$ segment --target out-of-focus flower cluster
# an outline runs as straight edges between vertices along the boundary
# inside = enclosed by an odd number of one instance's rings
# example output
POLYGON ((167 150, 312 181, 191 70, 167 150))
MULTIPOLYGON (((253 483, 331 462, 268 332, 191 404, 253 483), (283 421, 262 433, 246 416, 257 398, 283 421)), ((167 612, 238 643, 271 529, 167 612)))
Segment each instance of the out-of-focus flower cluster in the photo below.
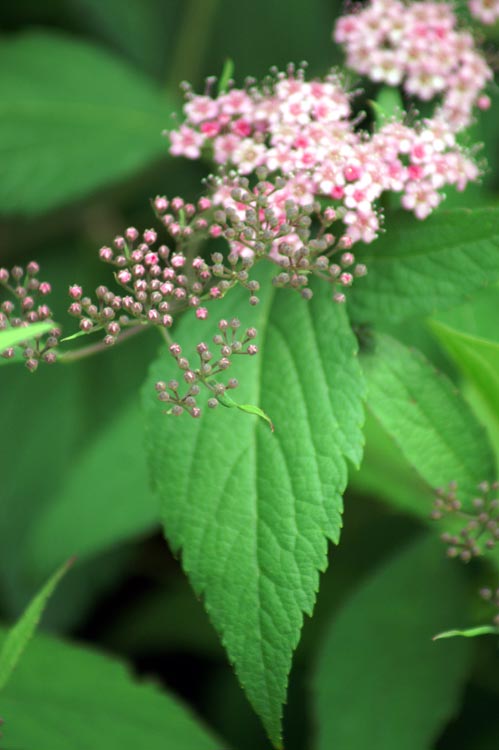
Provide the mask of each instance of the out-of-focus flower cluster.
MULTIPOLYGON (((492 71, 476 48, 472 34, 458 29, 456 16, 451 5, 443 2, 403 2, 399 0, 373 0, 357 12, 343 16, 338 20, 334 32, 334 40, 345 47, 348 67, 376 82, 384 82, 393 86, 401 85, 407 94, 428 101, 439 95, 441 102, 435 114, 436 118, 445 122, 457 132, 470 124, 474 107, 487 108, 490 102, 483 92, 485 86, 493 77, 492 71)), ((476 8, 483 8, 486 3, 477 1, 476 8)))
MULTIPOLYGON (((483 556, 487 552, 495 549, 499 542, 499 482, 490 483, 485 481, 478 484, 476 496, 464 505, 458 496, 458 484, 452 481, 447 488, 439 488, 436 492, 436 496, 431 518, 440 523, 445 523, 452 528, 441 533, 441 539, 447 546, 447 555, 452 558, 458 558, 466 563, 475 558, 483 556)), ((491 603, 499 610, 499 588, 495 591, 489 588, 483 588, 479 591, 482 598, 491 603)), ((494 624, 499 626, 499 611, 494 616, 494 624)))
POLYGON ((477 20, 486 25, 493 25, 499 18, 499 0, 469 0, 468 5, 471 13, 477 20))
POLYGON ((463 562, 467 562, 473 558, 483 555, 486 550, 494 549, 499 540, 499 482, 491 485, 487 482, 482 482, 477 489, 477 496, 472 499, 471 506, 465 510, 457 495, 457 485, 453 483, 446 489, 438 489, 432 516, 433 519, 439 521, 443 519, 461 519, 463 523, 462 527, 455 533, 446 531, 442 533, 441 539, 448 547, 448 556, 453 557, 459 556, 463 562))
MULTIPOLYGON (((17 265, 9 271, 5 268, 0 268, 0 292, 3 290, 7 299, 0 299, 0 331, 10 328, 22 328, 34 323, 52 321, 52 311, 46 303, 46 297, 51 293, 51 286, 48 282, 39 280, 38 275, 40 271, 39 265, 35 262, 30 262, 25 269, 17 265)), ((56 326, 46 335, 31 338, 19 345, 27 368, 31 371, 36 371, 40 360, 50 364, 56 361, 55 349, 58 344, 61 332, 56 326)), ((0 352, 3 358, 12 359, 16 353, 14 347, 10 347, 0 352)))

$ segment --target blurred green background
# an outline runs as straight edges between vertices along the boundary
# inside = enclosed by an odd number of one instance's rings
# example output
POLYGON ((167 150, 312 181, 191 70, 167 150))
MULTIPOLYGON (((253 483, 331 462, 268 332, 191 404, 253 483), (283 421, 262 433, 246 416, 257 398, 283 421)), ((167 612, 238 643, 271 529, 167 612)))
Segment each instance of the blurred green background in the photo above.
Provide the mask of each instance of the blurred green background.
MULTIPOLYGON (((342 62, 340 52, 331 42, 331 29, 342 5, 332 0, 236 3, 232 0, 25 0, 0 6, 0 266, 39 260, 43 276, 52 282, 55 317, 71 334, 72 322, 66 316, 68 284, 78 282, 90 290, 105 280, 105 269, 97 260, 97 249, 132 224, 142 228, 154 224, 149 202, 156 194, 198 196, 205 171, 200 164, 170 159, 162 130, 173 126, 172 112, 182 113, 178 83, 187 78, 199 91, 208 75, 219 75, 227 58, 233 58, 237 83, 249 75, 263 77, 271 66, 307 60, 314 75, 342 62)), ((156 338, 149 334, 75 366, 41 367, 36 376, 15 367, 1 367, 0 378, 0 619, 11 621, 50 570, 74 552, 80 563, 62 584, 48 611, 44 626, 88 640, 132 659, 140 672, 156 674, 188 700, 240 750, 267 746, 259 724, 247 705, 207 619, 161 537, 155 503, 148 486, 138 408, 140 388, 156 349, 156 338)), ((307 622, 294 669, 286 718, 289 749, 305 747, 312 721, 306 709, 308 663, 314 658, 317 640, 330 616, 375 565, 421 531, 422 522, 396 509, 424 499, 429 508, 431 494, 374 423, 369 425, 367 463, 347 497, 344 538, 323 581, 316 617, 307 622)), ((496 657, 493 644, 483 642, 458 723, 439 742, 440 749, 498 747, 496 657)), ((490 167, 481 186, 454 201, 466 204, 497 200, 497 106, 485 115, 469 139, 483 141, 490 167)), ((454 370, 427 330, 417 323, 398 333, 419 346, 456 379, 454 370)))

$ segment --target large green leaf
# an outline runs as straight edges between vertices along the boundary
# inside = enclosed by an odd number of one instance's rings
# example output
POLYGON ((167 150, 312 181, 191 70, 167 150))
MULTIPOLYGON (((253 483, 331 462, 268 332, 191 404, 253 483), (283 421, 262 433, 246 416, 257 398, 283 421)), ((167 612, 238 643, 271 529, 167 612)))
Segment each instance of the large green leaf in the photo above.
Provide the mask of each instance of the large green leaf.
MULTIPOLYGON (((356 341, 347 322, 345 311, 331 301, 329 289, 319 288, 309 304, 290 291, 278 292, 263 284, 259 308, 249 308, 244 296, 235 293, 212 308, 212 315, 225 316, 239 315, 243 323, 257 326, 261 353, 240 372, 240 381, 245 383, 236 400, 261 406, 275 426, 274 434, 261 418, 223 407, 198 419, 166 417, 154 394, 154 381, 167 378, 171 357, 161 357, 154 364, 144 391, 149 457, 153 479, 162 504, 165 533, 175 553, 182 551, 183 565, 197 594, 203 596, 208 613, 221 637, 243 687, 276 746, 280 743, 282 709, 293 652, 299 639, 304 613, 312 614, 320 573, 327 566, 327 539, 338 542, 341 527, 342 495, 347 483, 347 458, 358 465, 362 453, 363 379, 356 355, 356 341)), ((187 317, 177 334, 187 353, 202 338, 208 342, 216 329, 187 317)))
POLYGON ((490 413, 499 427, 499 343, 464 333, 437 321, 432 321, 431 327, 442 344, 462 373, 476 389, 489 408, 490 413))
POLYGON ((465 591, 459 567, 446 560, 436 540, 425 538, 414 543, 372 575, 350 599, 331 624, 323 648, 319 652, 316 672, 313 679, 318 725, 318 750, 360 750, 430 750, 443 727, 458 707, 468 665, 469 643, 465 640, 434 643, 431 638, 442 628, 453 624, 460 616, 465 591))
POLYGON ((36 214, 81 197, 96 189, 133 173, 167 151, 160 132, 168 125, 171 108, 162 92, 125 62, 96 47, 59 34, 38 31, 25 33, 2 42, 0 53, 0 209, 3 213, 36 214))
POLYGON ((74 561, 70 560, 57 570, 50 578, 30 603, 19 620, 9 631, 0 649, 0 691, 7 684, 22 654, 35 631, 48 601, 63 576, 74 561))
MULTIPOLYGON (((389 336, 380 334, 375 338, 375 351, 364 355, 362 362, 368 385, 368 401, 370 409, 387 433, 392 436, 406 458, 431 487, 444 486, 453 481, 457 481, 463 498, 471 498, 479 481, 492 478, 494 471, 494 462, 490 445, 485 432, 448 378, 440 373, 416 350, 411 350, 389 336)), ((428 513, 429 508, 422 502, 421 508, 413 508, 417 512, 428 513)))
POLYGON ((2 717, 5 721, 3 732, 6 747, 33 748, 37 750, 66 750, 73 748, 100 750, 127 750, 133 748, 143 748, 149 750, 219 750, 223 745, 206 729, 175 699, 144 682, 134 682, 127 668, 120 662, 88 649, 71 645, 39 635, 33 640, 6 688, 1 695, 2 717))
POLYGON ((373 244, 368 253, 359 255, 368 267, 368 276, 357 281, 349 296, 349 308, 354 319, 362 323, 373 322, 381 325, 419 314, 427 314, 448 308, 463 301, 477 290, 499 279, 499 207, 440 211, 422 223, 402 212, 387 213, 385 234, 373 244))
POLYGON ((79 559, 97 554, 125 539, 149 532, 159 523, 158 504, 150 489, 143 445, 140 439, 143 429, 143 418, 136 402, 132 400, 81 454, 79 461, 66 476, 52 501, 39 514, 26 542, 26 553, 38 575, 50 569, 69 555, 76 554, 79 559))

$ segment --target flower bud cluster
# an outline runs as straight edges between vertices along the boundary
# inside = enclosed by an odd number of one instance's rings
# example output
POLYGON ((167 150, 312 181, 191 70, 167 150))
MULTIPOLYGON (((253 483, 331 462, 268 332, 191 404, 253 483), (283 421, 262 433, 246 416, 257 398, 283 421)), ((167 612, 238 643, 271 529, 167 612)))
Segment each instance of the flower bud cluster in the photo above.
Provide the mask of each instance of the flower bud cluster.
POLYGON ((454 482, 446 489, 438 489, 431 517, 435 520, 440 520, 446 518, 455 521, 462 520, 463 524, 457 533, 445 532, 441 534, 442 541, 448 546, 447 553, 449 557, 458 557, 464 562, 468 562, 473 558, 481 556, 487 551, 494 549, 499 541, 499 481, 491 485, 487 482, 482 482, 478 487, 477 497, 473 498, 469 509, 463 510, 462 504, 457 495, 457 486, 454 482))
MULTIPOLYGON (((39 280, 38 276, 40 269, 36 262, 30 262, 25 269, 20 266, 13 267, 10 271, 5 268, 0 268, 0 292, 4 292, 7 299, 2 300, 0 295, 0 331, 10 328, 22 328, 34 323, 52 320, 52 312, 45 300, 47 296, 51 291, 51 286, 48 282, 39 280)), ((49 333, 35 338, 31 338, 19 345, 27 368, 31 371, 36 371, 40 360, 50 364, 57 360, 55 350, 59 342, 61 331, 55 327, 49 333)), ((14 357, 16 352, 16 347, 10 347, 0 353, 3 358, 10 359, 14 357)))
POLYGON ((287 181, 281 177, 270 179, 266 167, 258 167, 256 171, 259 182, 251 190, 249 179, 230 173, 223 178, 212 178, 213 202, 224 209, 216 212, 221 234, 229 243, 231 257, 241 257, 249 269, 254 261, 265 257, 281 269, 273 277, 273 285, 298 290, 305 299, 311 298, 312 294, 309 283, 312 276, 318 276, 332 285, 335 291, 333 298, 342 303, 346 297, 340 289, 351 286, 355 277, 365 275, 367 269, 361 264, 356 264, 354 255, 347 250, 352 244, 350 237, 342 232, 341 223, 339 236, 330 231, 340 220, 342 212, 329 207, 323 210, 317 200, 305 204, 289 196, 287 181))
MULTIPOLYGON (((492 71, 476 48, 470 32, 458 30, 456 16, 451 5, 445 2, 420 1, 407 3, 400 0, 371 0, 356 12, 343 16, 338 20, 333 35, 336 42, 345 45, 348 67, 374 81, 394 86, 402 85, 407 94, 428 102, 436 96, 442 97, 436 113, 437 119, 445 121, 455 132, 471 124, 474 105, 485 109, 490 103, 484 95, 482 90, 493 77, 492 71)), ((481 0, 471 0, 472 10, 483 17, 492 18, 493 12, 484 13, 486 3, 481 0)))
POLYGON ((186 412, 196 419, 201 416, 202 410, 197 400, 203 386, 211 393, 207 403, 208 408, 213 409, 222 401, 227 390, 232 390, 238 387, 237 378, 230 378, 223 383, 221 379, 231 366, 233 357, 237 355, 247 355, 252 356, 258 353, 258 347, 252 343, 258 332, 253 328, 248 328, 241 337, 237 335, 242 323, 236 318, 229 321, 223 319, 218 322, 219 332, 213 338, 213 344, 218 351, 214 352, 205 342, 200 342, 196 347, 197 360, 195 364, 185 357, 180 344, 174 343, 168 348, 182 374, 182 380, 186 389, 181 393, 180 383, 176 380, 158 381, 155 386, 160 401, 170 406, 168 413, 178 416, 186 412))

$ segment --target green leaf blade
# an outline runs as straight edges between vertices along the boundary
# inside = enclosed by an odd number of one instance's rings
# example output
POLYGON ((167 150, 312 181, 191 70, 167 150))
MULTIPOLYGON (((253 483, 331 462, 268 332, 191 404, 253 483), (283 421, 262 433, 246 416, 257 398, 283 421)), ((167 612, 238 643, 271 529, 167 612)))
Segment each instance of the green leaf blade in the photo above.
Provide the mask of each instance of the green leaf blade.
POLYGON ((499 208, 488 208, 443 210, 421 222, 401 211, 388 213, 386 219, 387 233, 379 238, 366 253, 358 255, 368 267, 368 275, 357 282, 349 294, 349 309, 354 320, 360 323, 375 323, 381 327, 414 315, 427 315, 453 306, 467 299, 476 291, 499 280, 499 208))
POLYGON ((10 679, 23 652, 34 633, 49 599, 61 579, 75 560, 71 559, 54 573, 30 603, 21 617, 8 633, 0 651, 0 691, 4 688, 10 679))
MULTIPOLYGON (((375 352, 364 355, 362 362, 368 385, 370 409, 381 425, 397 444, 406 458, 431 487, 445 486, 452 481, 457 481, 462 499, 472 498, 478 482, 494 477, 494 457, 485 432, 448 378, 440 373, 416 350, 411 350, 388 335, 380 334, 376 338, 375 352)), ((429 513, 429 507, 413 508, 416 513, 429 513)))
POLYGON ((168 151, 160 133, 168 124, 171 110, 162 94, 150 81, 121 59, 92 45, 58 34, 41 31, 31 31, 3 41, 0 50, 1 81, 0 86, 0 136, 2 147, 0 174, 0 206, 3 213, 35 215, 80 198, 97 189, 132 174, 168 151))
MULTIPOLYGON (((242 397, 272 415, 274 434, 258 418, 243 416, 234 408, 204 414, 200 421, 165 419, 154 397, 153 382, 164 378, 167 361, 155 363, 144 391, 150 461, 153 477, 162 502, 165 533, 175 552, 181 550, 183 565, 197 594, 203 596, 208 613, 223 642, 240 681, 274 744, 280 747, 281 717, 293 652, 299 639, 304 613, 312 614, 321 571, 327 566, 327 539, 338 542, 341 526, 342 496, 347 480, 346 458, 357 464, 361 459, 364 385, 356 356, 356 342, 343 311, 331 301, 327 290, 318 290, 312 301, 304 304, 292 294, 277 294, 265 284, 261 304, 254 313, 241 309, 235 295, 215 307, 221 317, 237 310, 242 321, 259 329, 261 356, 250 362, 240 376, 242 397), (178 483, 173 496, 173 480, 178 483)), ((192 326, 186 323, 180 339, 197 341, 192 326)))
POLYGON ((319 656, 313 682, 318 723, 317 750, 358 750, 363 747, 372 750, 419 750, 432 747, 442 729, 458 707, 469 665, 469 644, 465 642, 448 642, 442 650, 431 640, 435 630, 459 616, 466 589, 460 570, 443 556, 438 540, 424 538, 415 542, 373 574, 351 597, 331 623, 319 656))
POLYGON ((150 532, 159 522, 159 508, 149 486, 144 449, 140 442, 143 425, 142 413, 133 399, 116 416, 81 453, 79 458, 48 506, 40 512, 25 543, 26 555, 30 568, 39 575, 49 570, 70 554, 76 554, 81 561, 111 548, 121 541, 150 532))
POLYGON ((147 682, 135 682, 127 668, 120 661, 84 647, 67 644, 52 638, 37 636, 31 644, 8 686, 2 693, 3 736, 7 746, 33 748, 40 750, 66 750, 70 748, 105 748, 109 750, 121 750, 134 747, 150 750, 218 750, 224 745, 178 701, 147 682))

